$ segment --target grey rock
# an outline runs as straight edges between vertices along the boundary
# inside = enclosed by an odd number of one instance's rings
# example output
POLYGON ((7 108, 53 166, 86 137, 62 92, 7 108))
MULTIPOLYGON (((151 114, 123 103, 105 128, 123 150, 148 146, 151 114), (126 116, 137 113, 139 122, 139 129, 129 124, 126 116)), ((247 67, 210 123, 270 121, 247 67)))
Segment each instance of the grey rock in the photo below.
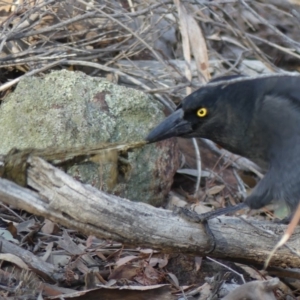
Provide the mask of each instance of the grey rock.
MULTIPOLYGON (((28 77, 21 81, 14 92, 7 97, 0 107, 0 153, 5 154, 13 147, 20 149, 57 147, 62 148, 82 146, 93 146, 102 142, 131 142, 143 140, 150 130, 165 117, 162 111, 162 106, 143 92, 117 85, 103 79, 91 77, 80 72, 71 72, 65 70, 53 72, 43 78, 28 77)), ((170 189, 173 180, 173 176, 180 164, 180 154, 175 140, 170 139, 162 142, 131 151, 119 161, 118 168, 122 168, 115 179, 112 171, 112 162, 98 164, 90 162, 72 166, 67 170, 69 174, 83 182, 87 183, 114 194, 136 201, 141 201, 155 205, 162 205, 165 198, 170 189)))

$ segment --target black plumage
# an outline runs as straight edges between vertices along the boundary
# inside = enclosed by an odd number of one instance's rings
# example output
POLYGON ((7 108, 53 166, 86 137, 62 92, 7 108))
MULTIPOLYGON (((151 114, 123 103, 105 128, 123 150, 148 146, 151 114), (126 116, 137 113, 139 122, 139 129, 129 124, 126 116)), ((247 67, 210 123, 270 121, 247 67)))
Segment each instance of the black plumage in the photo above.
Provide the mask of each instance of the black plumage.
POLYGON ((269 204, 273 199, 285 201, 290 208, 291 212, 295 210, 300 200, 300 75, 278 74, 253 78, 247 77, 217 79, 202 87, 185 98, 173 113, 154 129, 150 133, 146 139, 150 142, 154 142, 175 136, 186 137, 200 137, 210 139, 229 151, 251 159, 266 171, 265 175, 245 201, 250 208, 257 209, 269 204))

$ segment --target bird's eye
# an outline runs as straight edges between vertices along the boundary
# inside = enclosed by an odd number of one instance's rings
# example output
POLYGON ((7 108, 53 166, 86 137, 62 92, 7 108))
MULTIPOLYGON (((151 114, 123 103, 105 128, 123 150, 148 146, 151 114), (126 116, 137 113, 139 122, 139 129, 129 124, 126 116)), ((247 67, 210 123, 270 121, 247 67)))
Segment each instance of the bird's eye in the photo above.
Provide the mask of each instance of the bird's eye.
POLYGON ((206 116, 208 112, 206 108, 201 108, 197 110, 197 116, 201 118, 205 117, 206 116))

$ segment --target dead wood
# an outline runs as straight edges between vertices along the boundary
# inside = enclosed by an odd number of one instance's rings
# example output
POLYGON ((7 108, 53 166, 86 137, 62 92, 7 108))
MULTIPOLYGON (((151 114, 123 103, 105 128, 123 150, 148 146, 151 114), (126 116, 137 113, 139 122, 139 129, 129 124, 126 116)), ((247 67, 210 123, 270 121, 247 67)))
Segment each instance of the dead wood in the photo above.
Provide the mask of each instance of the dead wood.
MULTIPOLYGON (((46 218, 63 225, 80 231, 86 234, 122 242, 127 245, 150 247, 162 250, 164 252, 178 252, 203 256, 207 255, 218 258, 249 263, 257 265, 262 265, 276 242, 282 234, 286 226, 270 223, 255 221, 245 221, 239 218, 225 217, 209 220, 209 226, 215 238, 215 245, 209 235, 207 235, 202 224, 191 223, 168 210, 153 207, 147 204, 134 202, 104 193, 90 186, 82 184, 38 157, 31 156, 27 160, 28 167, 27 172, 27 185, 37 192, 21 187, 14 183, 5 179, 0 179, 0 193, 1 201, 12 206, 46 218)), ((300 258, 287 247, 281 247, 272 259, 270 266, 295 267, 300 267, 300 258)), ((298 248, 300 231, 297 230, 289 242, 289 247, 298 248)))
MULTIPOLYGON (((1 253, 9 253, 15 255, 23 260, 27 264, 30 269, 34 271, 45 280, 48 281, 59 282, 65 280, 65 274, 56 270, 52 264, 46 262, 31 252, 20 247, 8 241, 4 238, 0 236, 1 253)), ((25 191, 26 196, 28 191, 25 191)))

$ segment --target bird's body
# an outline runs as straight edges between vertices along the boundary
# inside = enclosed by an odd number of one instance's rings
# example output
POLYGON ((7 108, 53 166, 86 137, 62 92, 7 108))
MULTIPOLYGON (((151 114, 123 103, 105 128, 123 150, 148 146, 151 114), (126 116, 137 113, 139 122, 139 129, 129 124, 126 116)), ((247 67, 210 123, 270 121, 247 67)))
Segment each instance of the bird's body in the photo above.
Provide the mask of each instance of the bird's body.
POLYGON ((272 75, 255 78, 244 77, 232 78, 228 81, 224 78, 215 80, 186 97, 177 108, 175 112, 154 129, 146 139, 150 142, 155 142, 172 136, 191 137, 200 137, 209 139, 230 151, 250 159, 266 170, 266 174, 246 200, 246 204, 251 208, 260 208, 270 203, 273 199, 285 201, 293 212, 300 200, 300 76, 292 75, 272 75))

